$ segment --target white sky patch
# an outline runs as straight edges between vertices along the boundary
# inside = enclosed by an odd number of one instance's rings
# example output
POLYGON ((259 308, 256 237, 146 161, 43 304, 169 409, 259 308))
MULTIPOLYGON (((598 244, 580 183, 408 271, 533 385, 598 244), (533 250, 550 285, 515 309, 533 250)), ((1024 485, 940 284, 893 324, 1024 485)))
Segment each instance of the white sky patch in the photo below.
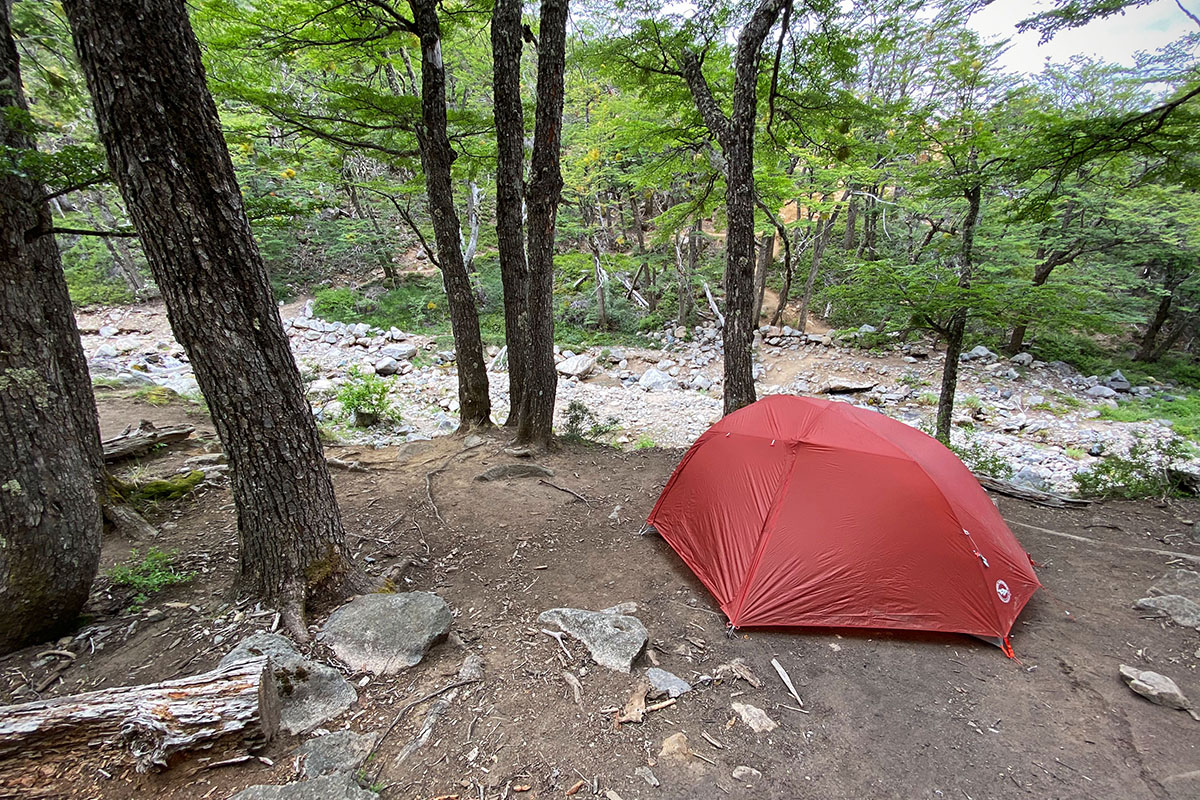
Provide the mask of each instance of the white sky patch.
MULTIPOLYGON (((1161 0, 1103 20, 1094 21, 1081 28, 1061 32, 1044 45, 1038 45, 1038 32, 1017 33, 1016 23, 1051 5, 1043 0, 998 0, 972 17, 970 25, 978 32, 992 41, 1010 37, 1010 47, 999 63, 1011 72, 1039 73, 1047 60, 1062 64, 1074 55, 1086 55, 1131 66, 1138 51, 1152 52, 1188 33, 1200 31, 1196 25, 1185 16, 1173 0, 1161 0)), ((1200 15, 1200 3, 1195 0, 1181 0, 1190 12, 1200 15)))

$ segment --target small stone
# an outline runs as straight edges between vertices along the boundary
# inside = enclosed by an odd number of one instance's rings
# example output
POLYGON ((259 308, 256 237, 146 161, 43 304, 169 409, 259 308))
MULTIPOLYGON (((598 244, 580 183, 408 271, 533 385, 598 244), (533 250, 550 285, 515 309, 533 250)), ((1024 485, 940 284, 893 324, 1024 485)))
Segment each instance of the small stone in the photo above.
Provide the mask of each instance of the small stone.
POLYGON ((740 717, 744 723, 757 733, 762 733, 771 731, 778 727, 777 723, 768 716, 762 709, 752 705, 735 702, 731 704, 733 709, 740 717))
POLYGON ((388 376, 396 374, 400 369, 400 364, 396 359, 389 357, 384 357, 374 362, 374 369, 376 374, 382 376, 388 376))
POLYGON ((400 361, 404 361, 412 359, 418 353, 418 348, 414 345, 410 343, 401 343, 384 346, 380 351, 381 355, 400 361))
POLYGON ((1134 692, 1157 704, 1176 709, 1185 710, 1191 707, 1189 701, 1172 679, 1155 672, 1148 671, 1121 664, 1119 668, 1121 677, 1134 692))
POLYGON ((1200 629, 1200 605, 1181 595, 1162 595, 1139 599, 1135 604, 1135 608, 1142 610, 1154 611, 1168 616, 1179 626, 1200 629))
POLYGON ((453 618, 448 606, 442 598, 430 592, 408 592, 395 594, 372 594, 359 596, 335 611, 325 623, 319 638, 331 647, 338 659, 355 671, 384 675, 393 674, 420 662, 431 646, 445 637, 451 626, 453 618))
POLYGON ((1099 398, 1111 398, 1116 396, 1117 392, 1107 386, 1101 385, 1090 386, 1085 392, 1089 396, 1099 398))
POLYGON ((672 390, 676 388, 677 384, 676 380, 664 371, 657 368, 650 368, 645 371, 638 381, 639 386, 643 389, 649 392, 660 392, 672 390))
POLYGON ((690 758, 690 750, 687 737, 684 733, 680 732, 666 737, 663 741, 659 754, 659 758, 664 758, 678 760, 685 760, 690 758))
POLYGON ((1018 353, 1011 357, 1010 361, 1014 364, 1026 367, 1030 366, 1034 360, 1032 354, 1025 352, 1018 353))
POLYGON ((596 365, 596 358, 587 354, 581 354, 566 359, 558 363, 555 368, 558 373, 570 377, 583 378, 590 374, 594 369, 596 365))
POLYGON ((660 781, 651 770, 648 766, 640 766, 634 769, 634 774, 642 779, 652 787, 656 787, 660 786, 660 781))
POLYGON ((748 783, 756 782, 762 778, 762 773, 758 770, 745 765, 740 765, 735 767, 732 773, 732 777, 736 780, 748 783))
POLYGON ((672 698, 676 698, 692 690, 691 685, 672 673, 657 667, 652 667, 646 673, 655 697, 665 694, 672 698))
POLYGON ((159 609, 148 609, 145 614, 145 620, 148 622, 153 622, 160 621, 166 617, 165 613, 159 609))
POLYGON ((310 780, 280 785, 266 785, 252 786, 232 796, 229 800, 378 800, 378 795, 359 786, 349 772, 315 778, 310 780))
POLYGON ((98 335, 104 338, 111 338, 116 336, 120 333, 119 329, 113 326, 106 325, 99 328, 98 335))

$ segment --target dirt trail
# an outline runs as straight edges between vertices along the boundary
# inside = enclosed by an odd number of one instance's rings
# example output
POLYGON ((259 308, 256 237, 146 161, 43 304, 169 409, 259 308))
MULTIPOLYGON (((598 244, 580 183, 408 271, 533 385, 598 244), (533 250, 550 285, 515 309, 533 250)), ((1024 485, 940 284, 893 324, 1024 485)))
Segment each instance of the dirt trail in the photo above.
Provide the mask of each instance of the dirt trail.
MULTIPOLYGON (((1056 512, 1000 497, 998 505, 1036 561, 1046 589, 1035 596, 1014 628, 1015 661, 993 647, 965 636, 846 630, 749 630, 729 639, 714 600, 664 541, 637 531, 683 451, 649 450, 630 453, 599 446, 571 445, 544 460, 557 484, 587 501, 532 478, 481 484, 473 478, 490 466, 510 461, 500 434, 465 452, 458 438, 378 449, 332 447, 329 455, 362 462, 370 471, 334 475, 353 550, 368 572, 378 576, 407 561, 403 587, 438 592, 455 610, 454 636, 410 671, 365 682, 357 706, 327 728, 383 731, 403 705, 449 683, 467 653, 484 657, 484 681, 465 689, 441 718, 427 746, 400 768, 393 761, 425 717, 421 706, 396 726, 372 763, 387 798, 557 798, 582 778, 622 798, 768 797, 775 798, 1195 798, 1200 767, 1200 724, 1132 694, 1116 676, 1120 662, 1160 670, 1200 698, 1200 634, 1144 618, 1131 605, 1171 565, 1169 557, 1103 543, 1200 554, 1200 546, 1179 535, 1200 513, 1200 502, 1114 503, 1056 512), (633 600, 651 638, 631 677, 601 668, 568 639, 569 659, 535 621, 540 612, 555 606, 601 608, 633 600), (623 706, 639 673, 656 662, 697 687, 639 725, 613 726, 611 708, 623 706), (780 727, 755 735, 730 708, 734 701, 761 706, 780 727), (702 681, 737 656, 763 681, 761 689, 738 680, 702 681), (696 755, 678 762, 658 757, 663 738, 682 731, 696 755), (776 657, 789 672, 809 714, 796 712, 769 664, 776 657), (739 764, 764 773, 751 789, 730 776, 739 764), (440 524, 426 496, 426 475, 445 462, 447 469, 431 478, 440 524), (583 686, 579 705, 561 674, 572 671, 583 686), (662 785, 653 789, 633 770, 648 765, 662 785), (1040 532, 1040 528, 1088 538, 1090 544, 1040 532)), ((146 611, 126 612, 127 599, 98 581, 91 621, 116 631, 94 654, 85 648, 46 695, 162 679, 209 668, 244 634, 269 627, 273 615, 249 616, 235 626, 216 625, 221 605, 233 601, 235 519, 227 487, 206 485, 199 496, 153 515, 163 538, 136 544, 178 550, 198 577, 151 599, 146 611)), ((44 764, 46 796, 125 798, 225 798, 246 785, 292 780, 295 740, 281 739, 264 754, 271 760, 196 772, 202 761, 187 761, 162 774, 142 775, 97 757, 44 764)), ((0 663, 0 700, 49 673, 39 646, 0 663)), ((102 421, 109 431, 147 408, 131 399, 101 392, 102 421)), ((141 469, 149 474, 177 470, 185 459, 214 446, 204 441, 155 454, 141 469)), ((126 560, 134 543, 110 536, 103 553, 105 567, 126 560)), ((155 420, 191 419, 177 402, 149 413, 155 420)), ((311 651, 322 660, 331 655, 318 644, 311 651)))

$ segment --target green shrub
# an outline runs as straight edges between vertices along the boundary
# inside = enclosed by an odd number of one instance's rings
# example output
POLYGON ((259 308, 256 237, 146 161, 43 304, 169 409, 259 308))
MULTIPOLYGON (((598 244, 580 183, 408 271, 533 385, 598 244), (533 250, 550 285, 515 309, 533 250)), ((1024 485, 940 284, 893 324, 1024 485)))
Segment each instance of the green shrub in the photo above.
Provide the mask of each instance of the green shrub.
POLYGON ((150 595, 154 594, 169 586, 187 582, 193 577, 193 573, 177 569, 174 564, 174 556, 151 546, 143 558, 139 558, 139 553, 136 549, 131 552, 130 560, 123 564, 117 565, 107 571, 106 576, 114 586, 127 587, 135 592, 132 601, 131 610, 136 610, 146 603, 150 595))
POLYGON ((634 445, 634 449, 638 450, 651 449, 657 446, 654 440, 648 435, 641 435, 634 445))
POLYGON ((611 417, 602 422, 597 414, 581 401, 573 399, 568 405, 564 413, 564 421, 561 434, 562 438, 573 441, 583 441, 594 440, 614 430, 617 425, 617 420, 611 417))
POLYGON ((997 454, 990 450, 974 436, 968 436, 962 445, 951 445, 950 448, 971 471, 1002 480, 1011 477, 1014 468, 1009 463, 997 454))
POLYGON ((1116 497, 1128 499, 1162 498, 1178 494, 1180 489, 1176 482, 1172 467, 1189 456, 1189 447, 1182 438, 1174 437, 1148 443, 1142 438, 1133 444, 1126 455, 1108 455, 1089 470, 1075 473, 1073 477, 1081 497, 1104 498, 1116 497))
POLYGON ((391 383, 374 374, 364 374, 355 366, 349 370, 345 383, 340 387, 336 396, 345 411, 353 415, 355 425, 365 427, 375 424, 387 413, 389 408, 388 395, 391 383))
POLYGON ((1173 422, 1173 430, 1180 435, 1193 439, 1200 439, 1200 393, 1192 393, 1182 396, 1174 396, 1166 395, 1120 401, 1116 408, 1105 407, 1100 409, 1100 418, 1114 421, 1133 422, 1155 419, 1166 419, 1173 422))

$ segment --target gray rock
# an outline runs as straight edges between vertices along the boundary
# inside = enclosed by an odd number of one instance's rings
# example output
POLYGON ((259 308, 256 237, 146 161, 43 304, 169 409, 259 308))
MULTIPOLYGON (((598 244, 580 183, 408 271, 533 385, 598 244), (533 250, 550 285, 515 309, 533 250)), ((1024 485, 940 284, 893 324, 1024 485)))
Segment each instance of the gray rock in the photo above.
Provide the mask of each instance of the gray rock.
POLYGON ((1181 595, 1195 602, 1200 604, 1200 573, 1192 570, 1182 569, 1173 569, 1156 581, 1149 591, 1150 595, 1181 595))
POLYGON ((638 381, 638 385, 646 391, 655 392, 671 391, 677 387, 677 381, 664 371, 657 368, 650 368, 645 371, 638 381))
POLYGON ((498 465, 490 468, 476 477, 477 481, 492 481, 513 478, 536 477, 550 477, 555 474, 552 469, 533 463, 515 463, 498 465))
POLYGON ((626 673, 631 672, 633 660, 640 654, 648 639, 648 631, 636 617, 572 608, 555 608, 541 613, 538 618, 541 623, 554 625, 586 646, 593 659, 603 667, 626 673))
POLYGON ((315 300, 310 299, 305 302, 302 314, 303 318, 313 318, 315 300))
POLYGON ((374 362, 374 369, 376 374, 382 376, 388 376, 393 375, 400 371, 400 363, 394 358, 386 356, 374 362))
POLYGON ((1123 374, 1120 370, 1116 370, 1104 381, 1104 385, 1119 393, 1129 393, 1132 389, 1132 384, 1123 374))
POLYGON ((111 344, 104 344, 97 348, 94 358, 115 358, 119 355, 119 351, 111 344))
POLYGON ((744 723, 757 733, 769 732, 778 727, 777 723, 768 716, 762 709, 752 705, 735 702, 730 705, 744 723))
POLYGON ((1188 699, 1171 679, 1156 672, 1148 671, 1125 665, 1119 665, 1120 675, 1131 690, 1157 704, 1176 709, 1185 710, 1191 707, 1188 699))
POLYGON ((868 324, 863 324, 858 330, 859 333, 877 333, 877 328, 873 326, 868 324))
POLYGON ((1034 360, 1032 354, 1025 352, 1018 353, 1011 357, 1010 361, 1019 366, 1029 367, 1034 360))
POLYGON ((829 394, 847 394, 868 391, 876 386, 876 383, 867 381, 837 378, 832 378, 818 389, 818 393, 829 394))
POLYGON ((1169 616, 1178 625, 1191 628, 1200 628, 1200 605, 1184 596, 1172 594, 1142 598, 1135 602, 1135 609, 1153 611, 1169 616))
POLYGON ((557 372, 563 375, 580 378, 585 377, 593 371, 596 365, 596 358, 587 354, 580 354, 564 360, 558 363, 555 368, 557 372))
POLYGON ((656 787, 660 786, 660 781, 648 766, 640 766, 634 769, 634 774, 644 780, 652 787, 656 787))
POLYGON ((357 692, 336 669, 302 656, 288 638, 277 634, 257 633, 244 639, 218 663, 222 666, 265 655, 270 657, 280 694, 280 725, 289 734, 300 734, 337 717, 357 701, 357 692))
POLYGON ((647 672, 647 677, 655 696, 667 695, 672 699, 691 691, 691 685, 671 672, 652 666, 647 672))
POLYGON ((711 380, 702 374, 697 374, 691 379, 690 384, 694 389, 701 390, 706 390, 711 388, 713 384, 711 380))
POLYGON ((960 360, 969 361, 977 360, 994 361, 998 359, 998 355, 989 350, 986 346, 978 345, 962 355, 960 360))
POLYGON ((368 790, 361 788, 349 773, 342 773, 284 785, 262 785, 249 787, 228 799, 230 800, 378 800, 378 795, 368 790))
POLYGON ((1118 394, 1115 390, 1104 385, 1098 384, 1090 387, 1086 390, 1086 394, 1092 397, 1103 398, 1110 398, 1114 397, 1118 394))
POLYGON ((399 361, 411 360, 418 352, 418 348, 414 345, 410 343, 400 343, 385 346, 379 351, 383 355, 399 361))
POLYGON ((428 592, 409 592, 393 594, 370 594, 360 596, 336 610, 325 623, 319 638, 332 648, 338 659, 355 671, 385 675, 395 673, 419 663, 431 646, 446 636, 453 620, 449 607, 440 596, 428 592))
POLYGON ((732 773, 733 778, 744 783, 751 783, 756 782, 762 778, 762 773, 758 770, 745 765, 740 765, 735 767, 732 773))
POLYGON ((117 336, 120 332, 118 328, 108 325, 106 325, 99 328, 98 335, 104 338, 111 338, 117 336))
POLYGON ((376 733, 359 734, 349 730, 343 730, 311 739, 303 744, 298 751, 304 758, 301 776, 308 778, 353 771, 366 759, 380 737, 376 733))

